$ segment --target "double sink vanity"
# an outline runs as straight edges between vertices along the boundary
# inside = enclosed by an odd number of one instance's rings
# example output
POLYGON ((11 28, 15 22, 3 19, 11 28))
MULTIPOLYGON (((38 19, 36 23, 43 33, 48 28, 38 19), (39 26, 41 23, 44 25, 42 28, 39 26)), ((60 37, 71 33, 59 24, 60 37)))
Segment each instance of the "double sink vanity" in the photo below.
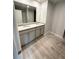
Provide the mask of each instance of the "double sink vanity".
POLYGON ((45 25, 43 23, 37 22, 37 18, 36 20, 37 16, 37 12, 35 11, 37 11, 36 7, 28 5, 15 1, 14 0, 15 10, 14 8, 15 12, 15 16, 16 22, 18 26, 18 30, 20 37, 21 46, 23 46, 27 44, 37 38, 44 34, 44 27, 45 25))
POLYGON ((32 22, 30 23, 26 23, 18 26, 19 35, 20 35, 21 46, 23 46, 27 44, 33 40, 39 37, 44 34, 44 29, 45 25, 42 23, 36 22, 32 22))

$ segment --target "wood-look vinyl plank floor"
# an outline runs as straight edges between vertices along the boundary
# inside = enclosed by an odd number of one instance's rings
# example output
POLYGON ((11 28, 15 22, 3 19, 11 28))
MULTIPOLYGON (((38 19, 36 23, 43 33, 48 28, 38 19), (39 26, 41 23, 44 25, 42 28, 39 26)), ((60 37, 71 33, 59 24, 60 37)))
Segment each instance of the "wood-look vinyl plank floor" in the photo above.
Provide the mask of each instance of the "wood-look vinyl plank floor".
POLYGON ((30 43, 24 47, 22 52, 23 56, 24 59, 65 59, 65 44, 64 39, 59 38, 51 34, 47 34, 49 35, 46 35, 35 40, 30 43))

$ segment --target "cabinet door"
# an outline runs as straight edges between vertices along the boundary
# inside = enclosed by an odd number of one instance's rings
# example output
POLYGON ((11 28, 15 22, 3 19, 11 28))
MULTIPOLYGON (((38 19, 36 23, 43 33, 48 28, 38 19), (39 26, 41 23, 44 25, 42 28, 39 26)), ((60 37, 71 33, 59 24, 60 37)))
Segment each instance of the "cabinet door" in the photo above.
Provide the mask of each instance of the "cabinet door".
POLYGON ((36 29, 36 37, 39 37, 40 35, 40 28, 36 29))
POLYGON ((33 30, 29 32, 29 39, 30 43, 34 38, 35 40, 35 30, 33 30))
POLYGON ((29 34, 28 33, 29 32, 25 33, 21 35, 20 34, 21 45, 24 45, 28 43, 29 41, 29 34))
POLYGON ((41 35, 44 34, 44 26, 42 26, 41 29, 41 35))

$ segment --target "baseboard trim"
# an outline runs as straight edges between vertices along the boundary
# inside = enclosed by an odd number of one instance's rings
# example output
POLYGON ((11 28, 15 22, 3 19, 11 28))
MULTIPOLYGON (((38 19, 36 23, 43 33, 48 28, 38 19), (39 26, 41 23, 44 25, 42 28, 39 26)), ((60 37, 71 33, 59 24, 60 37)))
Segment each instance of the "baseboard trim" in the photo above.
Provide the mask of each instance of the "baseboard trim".
POLYGON ((43 35, 51 34, 50 33, 50 32, 48 32, 43 35))
POLYGON ((62 39, 64 38, 56 33, 50 32, 52 34, 62 39))

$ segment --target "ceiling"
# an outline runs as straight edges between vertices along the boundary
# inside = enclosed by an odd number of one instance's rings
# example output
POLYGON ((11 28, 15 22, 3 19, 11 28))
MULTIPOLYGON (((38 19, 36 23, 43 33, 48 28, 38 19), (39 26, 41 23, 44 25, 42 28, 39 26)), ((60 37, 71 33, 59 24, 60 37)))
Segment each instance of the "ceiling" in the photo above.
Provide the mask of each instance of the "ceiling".
MULTIPOLYGON (((64 0, 48 0, 54 3, 62 1, 66 1, 64 0)), ((40 3, 43 3, 44 1, 48 1, 46 0, 34 0, 40 3)))
POLYGON ((54 3, 61 2, 62 1, 66 1, 64 0, 48 0, 54 3))
POLYGON ((34 0, 40 3, 42 3, 48 0, 34 0))

